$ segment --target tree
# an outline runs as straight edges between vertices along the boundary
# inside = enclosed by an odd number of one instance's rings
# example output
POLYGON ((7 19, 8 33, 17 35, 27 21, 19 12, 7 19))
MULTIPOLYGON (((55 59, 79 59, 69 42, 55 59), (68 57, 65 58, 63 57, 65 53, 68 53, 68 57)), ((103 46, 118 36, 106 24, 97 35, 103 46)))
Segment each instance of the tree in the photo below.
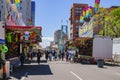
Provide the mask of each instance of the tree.
POLYGON ((100 8, 98 12, 94 15, 94 28, 98 30, 94 33, 101 35, 105 35, 105 30, 104 32, 105 24, 105 17, 108 13, 108 11, 104 8, 100 8))
POLYGON ((104 8, 100 8, 98 12, 94 15, 94 24, 95 28, 98 27, 96 28, 100 28, 98 33, 96 34, 102 34, 104 36, 119 37, 120 37, 120 8, 113 9, 109 12, 108 10, 104 8))
POLYGON ((108 25, 109 23, 108 27, 110 27, 112 34, 113 32, 113 37, 120 37, 120 8, 115 8, 117 9, 113 9, 109 14, 110 15, 108 19, 107 20, 108 25))

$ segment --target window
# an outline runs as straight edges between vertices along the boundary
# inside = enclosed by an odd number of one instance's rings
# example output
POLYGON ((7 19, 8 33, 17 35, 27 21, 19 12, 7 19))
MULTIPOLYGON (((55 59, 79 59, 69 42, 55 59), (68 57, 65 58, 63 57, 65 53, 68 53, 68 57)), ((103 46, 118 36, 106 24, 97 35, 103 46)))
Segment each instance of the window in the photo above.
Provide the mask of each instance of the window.
POLYGON ((76 9, 76 13, 79 13, 78 9, 77 11, 76 9))
POLYGON ((80 16, 80 13, 76 13, 76 16, 80 16))
POLYGON ((78 6, 77 8, 76 6, 76 10, 79 10, 78 6))
POLYGON ((79 13, 82 13, 82 11, 79 11, 79 13))
POLYGON ((76 20, 76 23, 79 23, 79 20, 76 20))
POLYGON ((79 8, 80 11, 82 11, 82 8, 79 8))
POLYGON ((79 26, 76 26, 76 29, 79 29, 79 26))
POLYGON ((77 33, 76 31, 75 36, 78 37, 79 35, 78 31, 77 33))

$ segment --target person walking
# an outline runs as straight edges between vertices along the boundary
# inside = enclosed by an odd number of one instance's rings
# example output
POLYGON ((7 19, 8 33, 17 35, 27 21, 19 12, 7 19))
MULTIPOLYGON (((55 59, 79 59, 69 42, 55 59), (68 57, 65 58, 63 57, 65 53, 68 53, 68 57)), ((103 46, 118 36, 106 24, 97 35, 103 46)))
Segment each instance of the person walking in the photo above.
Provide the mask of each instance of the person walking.
POLYGON ((41 53, 39 49, 37 55, 37 61, 39 65, 40 63, 40 61, 41 53))
POLYGON ((64 59, 64 54, 63 50, 61 54, 62 58, 62 62, 64 59))
POLYGON ((47 62, 48 60, 49 54, 48 56, 49 52, 47 51, 45 51, 45 57, 47 62))
POLYGON ((21 52, 20 57, 21 66, 23 66, 24 62, 24 54, 22 53, 21 52))
POLYGON ((66 61, 69 61, 69 53, 70 52, 66 51, 66 61))

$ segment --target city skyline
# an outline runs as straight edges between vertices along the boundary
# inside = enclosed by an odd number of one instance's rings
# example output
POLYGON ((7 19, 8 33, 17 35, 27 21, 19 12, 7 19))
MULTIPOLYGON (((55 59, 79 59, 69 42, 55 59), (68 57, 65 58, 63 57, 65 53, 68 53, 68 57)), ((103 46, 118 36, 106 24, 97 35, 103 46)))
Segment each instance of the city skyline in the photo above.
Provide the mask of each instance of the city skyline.
MULTIPOLYGON (((96 0, 64 0, 66 1, 62 0, 58 1, 59 0, 53 0, 48 2, 47 0, 31 0, 33 1, 37 2, 36 3, 35 21, 35 25, 38 26, 42 26, 42 36, 45 37, 52 37, 54 36, 54 32, 59 29, 61 28, 61 24, 67 24, 66 19, 68 22, 68 30, 69 32, 70 25, 69 21, 70 13, 70 9, 73 3, 84 4, 88 4, 90 6, 94 6, 94 1, 96 0)), ((120 1, 118 0, 110 0, 112 1, 106 0, 101 0, 100 5, 100 7, 104 7, 108 8, 112 6, 120 6, 120 3, 119 5, 120 1)))

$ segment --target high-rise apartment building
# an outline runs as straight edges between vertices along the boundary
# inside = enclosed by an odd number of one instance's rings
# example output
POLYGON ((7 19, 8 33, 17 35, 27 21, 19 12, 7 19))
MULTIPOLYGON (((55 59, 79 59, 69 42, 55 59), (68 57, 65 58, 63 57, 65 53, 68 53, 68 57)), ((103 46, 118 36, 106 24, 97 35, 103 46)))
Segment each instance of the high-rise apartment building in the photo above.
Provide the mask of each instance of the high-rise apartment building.
POLYGON ((55 44, 59 44, 60 42, 63 43, 65 43, 63 42, 67 39, 67 35, 64 31, 60 30, 58 30, 54 32, 54 40, 55 44), (61 40, 62 40, 62 41, 61 42, 61 40))
POLYGON ((35 25, 35 1, 32 1, 31 4, 31 18, 32 24, 30 25, 35 25))
POLYGON ((69 18, 70 22, 70 39, 73 39, 79 37, 79 27, 81 27, 82 23, 80 23, 80 15, 82 12, 83 8, 87 7, 89 5, 87 4, 78 4, 74 3, 71 8, 70 11, 70 20, 69 18))
POLYGON ((54 32, 54 40, 55 44, 59 44, 59 43, 61 36, 61 30, 58 30, 54 32))

